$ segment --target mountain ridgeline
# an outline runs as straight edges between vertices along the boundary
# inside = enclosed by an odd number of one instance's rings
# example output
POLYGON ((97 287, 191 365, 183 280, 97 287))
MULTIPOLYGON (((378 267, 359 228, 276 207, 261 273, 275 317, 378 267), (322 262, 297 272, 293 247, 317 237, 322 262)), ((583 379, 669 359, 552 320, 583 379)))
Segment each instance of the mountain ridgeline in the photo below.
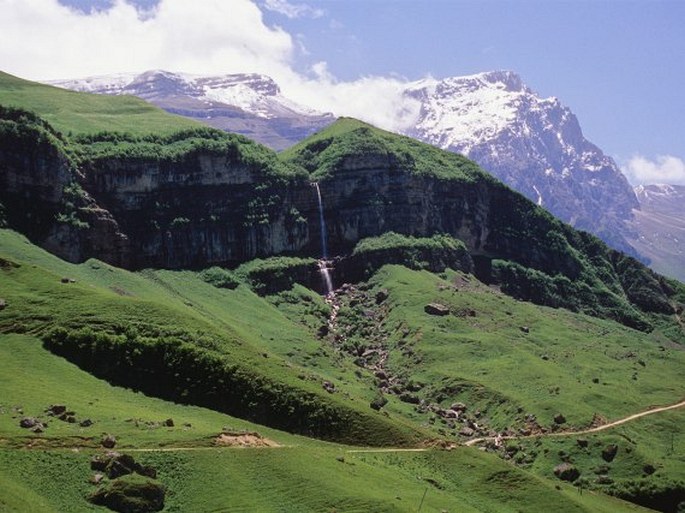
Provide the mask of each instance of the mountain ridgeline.
POLYGON ((611 318, 638 329, 649 330, 660 317, 681 311, 682 286, 653 273, 633 259, 611 250, 595 237, 575 230, 487 174, 466 158, 402 136, 391 134, 352 119, 344 118, 280 155, 243 137, 208 128, 186 129, 171 135, 138 136, 105 132, 64 137, 39 117, 20 109, 2 108, 0 126, 0 197, 6 223, 57 255, 74 262, 93 257, 131 269, 233 267, 250 260, 275 256, 319 257, 321 253, 320 215, 314 183, 318 183, 327 226, 328 247, 342 273, 333 280, 354 275, 354 247, 362 240, 393 232, 410 237, 449 236, 464 243, 470 256, 459 260, 467 271, 473 270, 483 281, 500 284, 503 290, 519 298, 611 318))

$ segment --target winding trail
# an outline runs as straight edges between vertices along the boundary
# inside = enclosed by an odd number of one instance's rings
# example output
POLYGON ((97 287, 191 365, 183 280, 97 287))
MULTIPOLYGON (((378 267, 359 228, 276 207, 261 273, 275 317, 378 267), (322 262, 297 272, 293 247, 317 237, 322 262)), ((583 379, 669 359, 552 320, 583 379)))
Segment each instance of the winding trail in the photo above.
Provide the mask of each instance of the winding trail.
POLYGON ((548 437, 553 437, 574 436, 594 433, 603 431, 630 422, 639 418, 674 409, 685 407, 685 399, 675 404, 659 407, 654 407, 596 427, 581 430, 571 431, 566 431, 542 434, 486 437, 482 437, 469 440, 464 444, 467 446, 472 446, 486 441, 509 440, 548 437))

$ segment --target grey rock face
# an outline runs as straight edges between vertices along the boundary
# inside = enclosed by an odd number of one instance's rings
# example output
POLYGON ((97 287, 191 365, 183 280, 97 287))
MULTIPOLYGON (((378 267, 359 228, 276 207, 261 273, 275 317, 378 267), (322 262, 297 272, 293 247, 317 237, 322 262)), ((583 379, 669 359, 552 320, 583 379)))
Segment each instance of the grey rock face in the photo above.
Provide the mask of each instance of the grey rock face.
POLYGON ((633 232, 627 222, 632 219, 632 210, 640 208, 635 195, 614 161, 584 137, 576 117, 555 98, 542 98, 525 86, 519 76, 511 72, 491 72, 465 77, 456 77, 438 81, 425 79, 410 86, 404 94, 421 102, 420 117, 415 127, 407 131, 408 135, 445 149, 466 155, 505 183, 575 227, 594 233, 614 247, 631 254, 636 253, 626 240, 633 232))

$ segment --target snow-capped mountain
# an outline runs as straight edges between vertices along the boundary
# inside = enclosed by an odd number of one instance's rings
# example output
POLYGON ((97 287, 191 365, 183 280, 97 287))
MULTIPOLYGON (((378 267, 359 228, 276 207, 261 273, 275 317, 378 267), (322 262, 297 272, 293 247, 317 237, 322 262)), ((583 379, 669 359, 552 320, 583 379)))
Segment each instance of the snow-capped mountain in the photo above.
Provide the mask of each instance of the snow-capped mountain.
POLYGON ((113 95, 128 94, 140 97, 170 112, 193 118, 220 129, 243 134, 276 149, 282 149, 291 145, 332 122, 334 118, 332 114, 326 114, 296 103, 283 96, 278 85, 269 77, 257 74, 235 74, 216 76, 202 76, 156 70, 137 74, 121 74, 51 82, 52 85, 79 91, 113 95))
POLYGON ((627 241, 628 229, 626 223, 632 216, 632 210, 639 208, 634 192, 614 161, 584 138, 577 118, 555 98, 542 98, 525 85, 519 76, 508 70, 440 80, 426 79, 409 85, 404 94, 420 102, 421 108, 418 122, 406 134, 447 150, 463 153, 503 181, 563 220, 579 228, 593 232, 618 249, 634 253, 627 241))

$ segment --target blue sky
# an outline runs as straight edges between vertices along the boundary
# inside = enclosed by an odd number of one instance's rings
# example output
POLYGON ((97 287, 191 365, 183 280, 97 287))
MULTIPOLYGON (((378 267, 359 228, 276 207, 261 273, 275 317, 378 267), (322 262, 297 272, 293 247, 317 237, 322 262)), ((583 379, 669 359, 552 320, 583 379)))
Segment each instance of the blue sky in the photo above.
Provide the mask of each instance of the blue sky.
MULTIPOLYGON (((317 98, 323 106, 355 102, 363 90, 379 98, 378 109, 392 110, 394 104, 382 101, 396 84, 430 75, 439 78, 504 68, 518 72, 530 87, 544 96, 556 96, 578 116, 586 136, 624 166, 634 181, 649 181, 660 173, 672 182, 685 182, 685 122, 685 96, 681 90, 685 79, 685 1, 667 1, 451 0, 192 0, 128 0, 142 9, 159 8, 159 17, 154 10, 138 14, 140 27, 117 31, 117 24, 135 25, 122 0, 59 0, 60 4, 80 10, 79 17, 44 8, 57 5, 57 0, 0 0, 1 12, 23 9, 21 20, 30 19, 30 5, 44 9, 34 16, 49 28, 42 29, 36 21, 36 35, 48 31, 53 42, 64 41, 64 52, 75 56, 71 61, 60 54, 50 55, 45 44, 30 52, 3 39, 0 20, 0 69, 31 78, 68 78, 93 74, 173 67, 173 71, 214 72, 261 71, 275 76, 285 90, 296 97, 317 98), (73 33, 90 32, 94 35, 81 41, 73 33), (179 34, 196 30, 198 34, 183 38, 179 34), (109 39, 99 37, 111 30, 109 39), (186 11, 194 4, 196 13, 186 11), (143 46, 158 50, 141 51, 143 46), (212 50, 223 45, 222 53, 212 50), (48 26, 48 16, 56 17, 48 26)), ((379 111, 376 118, 379 124, 392 125, 379 111)), ((370 106, 361 104, 357 108, 363 113, 370 106)), ((15 39, 31 32, 25 28, 15 39)))

